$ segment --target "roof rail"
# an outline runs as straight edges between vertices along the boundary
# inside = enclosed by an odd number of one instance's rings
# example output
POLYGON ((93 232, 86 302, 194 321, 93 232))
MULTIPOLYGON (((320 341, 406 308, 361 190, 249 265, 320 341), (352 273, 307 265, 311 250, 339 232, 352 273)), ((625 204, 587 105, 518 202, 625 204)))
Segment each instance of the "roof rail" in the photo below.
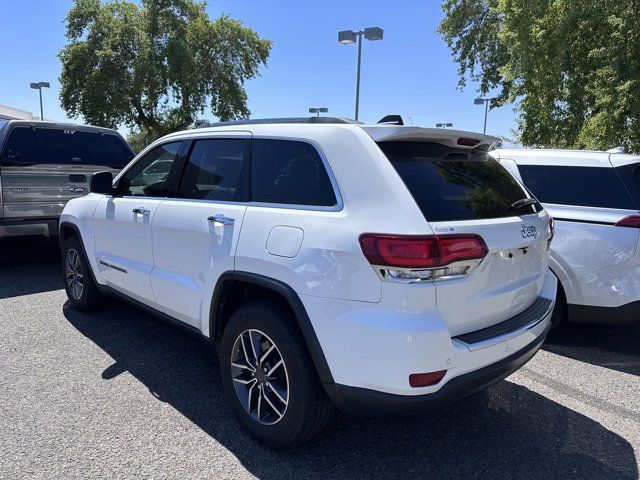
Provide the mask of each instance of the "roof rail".
POLYGON ((293 117, 256 119, 238 120, 210 123, 212 122, 201 122, 196 128, 205 128, 223 126, 245 125, 260 124, 279 124, 290 123, 301 124, 305 123, 316 124, 358 124, 362 123, 354 120, 338 117, 326 117, 313 116, 309 117, 293 117))

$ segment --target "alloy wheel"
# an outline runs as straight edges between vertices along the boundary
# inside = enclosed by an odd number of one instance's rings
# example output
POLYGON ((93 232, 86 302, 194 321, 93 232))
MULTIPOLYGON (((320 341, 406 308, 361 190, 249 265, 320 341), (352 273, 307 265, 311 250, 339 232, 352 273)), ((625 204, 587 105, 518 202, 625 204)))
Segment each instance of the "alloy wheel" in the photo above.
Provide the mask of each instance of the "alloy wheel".
POLYGON ((66 279, 68 290, 73 299, 77 301, 81 298, 84 289, 83 272, 79 254, 75 249, 68 249, 65 261, 65 267, 66 279))
POLYGON ((231 353, 231 371, 234 387, 237 395, 246 412, 255 420, 264 425, 273 425, 277 423, 284 417, 289 401, 289 383, 287 370, 283 357, 273 340, 260 330, 254 329, 244 330, 236 339, 231 353))

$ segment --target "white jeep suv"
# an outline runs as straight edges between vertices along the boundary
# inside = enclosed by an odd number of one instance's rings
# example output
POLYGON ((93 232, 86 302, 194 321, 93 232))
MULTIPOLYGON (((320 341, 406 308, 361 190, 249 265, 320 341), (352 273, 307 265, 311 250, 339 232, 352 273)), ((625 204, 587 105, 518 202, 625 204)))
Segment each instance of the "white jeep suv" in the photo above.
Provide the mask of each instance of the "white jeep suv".
POLYGON ((640 237, 640 156, 614 152, 522 149, 518 150, 496 150, 491 153, 535 195, 554 218, 557 230, 551 249, 550 268, 559 279, 558 302, 554 322, 564 320, 594 323, 640 323, 640 251, 638 244, 640 237))
POLYGON ((246 122, 175 133, 158 140, 136 157, 113 181, 109 172, 93 175, 91 195, 70 201, 62 215, 60 229, 66 286, 70 304, 82 310, 94 307, 106 291, 165 318, 189 327, 212 341, 219 355, 222 383, 227 399, 242 425, 259 441, 276 448, 304 442, 322 429, 334 408, 360 415, 416 415, 478 391, 513 373, 534 355, 545 339, 556 294, 556 278, 548 271, 548 247, 552 233, 548 214, 487 151, 496 138, 464 132, 403 126, 353 124, 336 119, 334 123, 312 124, 304 121, 246 122), (166 175, 158 175, 160 162, 166 175))

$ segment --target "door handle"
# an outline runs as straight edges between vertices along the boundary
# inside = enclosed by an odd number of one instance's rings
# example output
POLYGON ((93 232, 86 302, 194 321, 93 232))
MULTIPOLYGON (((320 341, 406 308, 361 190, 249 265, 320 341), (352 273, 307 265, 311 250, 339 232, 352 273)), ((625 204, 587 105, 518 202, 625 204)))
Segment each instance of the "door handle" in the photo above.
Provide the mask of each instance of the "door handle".
POLYGON ((222 214, 215 214, 217 215, 207 217, 207 220, 210 222, 216 223, 224 225, 229 225, 234 224, 235 220, 235 219, 228 217, 227 217, 222 214))
POLYGON ((140 208, 134 208, 133 211, 134 214, 138 214, 145 215, 145 216, 150 214, 150 210, 147 209, 143 207, 138 207, 140 208))

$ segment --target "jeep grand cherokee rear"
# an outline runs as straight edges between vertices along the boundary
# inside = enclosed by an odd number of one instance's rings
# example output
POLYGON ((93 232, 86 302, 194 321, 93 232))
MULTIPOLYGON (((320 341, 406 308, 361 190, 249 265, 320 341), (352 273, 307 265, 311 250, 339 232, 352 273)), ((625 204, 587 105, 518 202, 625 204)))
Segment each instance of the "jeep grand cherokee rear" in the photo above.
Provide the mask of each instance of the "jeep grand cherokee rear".
POLYGON ((222 386, 233 412, 252 435, 269 446, 282 447, 304 442, 323 428, 334 406, 356 414, 394 415, 419 414, 479 390, 509 375, 533 356, 546 336, 557 283, 547 268, 551 223, 544 209, 486 152, 495 138, 468 133, 400 126, 371 126, 326 120, 322 125, 290 120, 253 122, 175 133, 151 145, 112 182, 108 171, 94 176, 93 194, 69 202, 61 218, 66 287, 71 304, 84 310, 93 307, 103 290, 193 327, 217 345, 222 386))

